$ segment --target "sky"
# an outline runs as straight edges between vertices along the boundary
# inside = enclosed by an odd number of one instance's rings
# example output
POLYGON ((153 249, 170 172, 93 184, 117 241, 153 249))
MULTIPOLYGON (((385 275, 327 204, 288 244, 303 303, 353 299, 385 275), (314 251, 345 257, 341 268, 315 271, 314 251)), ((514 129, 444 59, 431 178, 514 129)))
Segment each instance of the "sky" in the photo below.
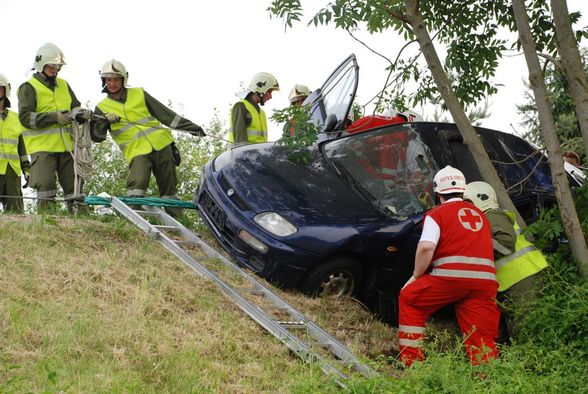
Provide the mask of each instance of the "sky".
MULTIPOLYGON (((258 71, 270 72, 278 79, 281 88, 264 107, 269 118, 273 110, 287 106, 289 89, 296 83, 306 84, 312 90, 318 88, 335 68, 352 52, 356 55, 360 69, 357 101, 362 105, 369 101, 381 90, 387 75, 385 68, 388 62, 354 39, 346 32, 330 26, 317 28, 300 23, 286 30, 282 20, 270 17, 267 9, 271 0, 217 0, 211 1, 159 0, 106 0, 96 1, 54 0, 49 2, 36 0, 0 0, 4 37, 0 59, 0 70, 10 81, 13 89, 11 100, 16 111, 17 105, 16 88, 29 78, 36 50, 44 43, 53 42, 64 52, 67 64, 58 75, 67 80, 82 104, 92 109, 103 98, 99 70, 102 64, 112 58, 122 61, 129 73, 129 86, 143 88, 164 104, 173 103, 175 110, 206 129, 215 112, 228 123, 231 105, 238 99, 235 95, 258 71)), ((502 59, 495 81, 503 85, 489 101, 491 116, 481 122, 482 126, 509 132, 520 129, 516 105, 523 102, 524 84, 528 72, 522 55, 513 55, 502 59)), ((373 35, 360 31, 354 34, 374 50, 393 60, 405 42, 393 32, 373 35)), ((585 16, 579 26, 588 25, 588 0, 568 0, 568 11, 581 11, 585 16)), ((270 140, 279 139, 281 126, 270 122, 270 140)), ((432 120, 432 108, 414 108, 427 119, 432 120)), ((306 0, 302 5, 315 7, 328 3, 306 0)), ((302 21, 307 21, 311 15, 310 9, 302 21)))

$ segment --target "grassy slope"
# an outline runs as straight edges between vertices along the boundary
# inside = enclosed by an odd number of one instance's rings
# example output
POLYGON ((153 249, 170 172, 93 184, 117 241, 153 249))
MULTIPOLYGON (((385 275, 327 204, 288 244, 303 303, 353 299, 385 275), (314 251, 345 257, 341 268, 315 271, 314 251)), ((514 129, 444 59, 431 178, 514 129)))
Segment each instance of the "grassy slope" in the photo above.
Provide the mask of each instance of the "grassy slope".
MULTIPOLYGON (((315 366, 306 365, 290 354, 284 346, 260 328, 216 289, 160 246, 122 219, 96 220, 91 219, 1 215, 0 220, 0 392, 325 392, 338 390, 315 366)), ((290 303, 308 312, 310 316, 349 344, 357 352, 375 357, 386 347, 390 347, 392 331, 374 320, 355 304, 307 299, 298 295, 284 294, 290 303)))

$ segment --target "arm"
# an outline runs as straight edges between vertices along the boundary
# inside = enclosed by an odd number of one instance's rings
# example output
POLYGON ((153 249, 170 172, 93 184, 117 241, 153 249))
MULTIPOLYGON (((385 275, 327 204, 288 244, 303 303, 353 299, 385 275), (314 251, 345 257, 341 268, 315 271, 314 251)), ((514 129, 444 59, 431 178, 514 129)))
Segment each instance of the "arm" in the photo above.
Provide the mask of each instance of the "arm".
POLYGON ((515 252, 516 234, 513 225, 508 216, 504 212, 491 210, 486 212, 486 215, 491 225, 492 233, 494 244, 498 243, 498 251, 495 245, 495 259, 497 259, 515 252), (508 254, 506 250, 509 250, 508 254))
POLYGON ((247 120, 247 116, 249 113, 245 106, 242 102, 237 102, 233 107, 231 114, 233 132, 234 140, 235 144, 239 144, 248 143, 248 141, 246 129, 248 125, 247 120))
POLYGON ((182 117, 164 105, 150 95, 145 91, 144 91, 146 106, 150 113, 163 124, 173 129, 185 130, 197 133, 197 135, 205 136, 204 130, 198 125, 183 117, 182 117))
POLYGON ((435 244, 430 241, 420 241, 417 247, 415 258, 415 267, 413 273, 413 277, 416 279, 424 275, 431 263, 434 252, 436 248, 436 244, 435 244))
POLYGON ((21 169, 26 172, 28 172, 29 171, 31 166, 22 135, 20 137, 19 135, 18 146, 18 151, 20 159, 21 169))

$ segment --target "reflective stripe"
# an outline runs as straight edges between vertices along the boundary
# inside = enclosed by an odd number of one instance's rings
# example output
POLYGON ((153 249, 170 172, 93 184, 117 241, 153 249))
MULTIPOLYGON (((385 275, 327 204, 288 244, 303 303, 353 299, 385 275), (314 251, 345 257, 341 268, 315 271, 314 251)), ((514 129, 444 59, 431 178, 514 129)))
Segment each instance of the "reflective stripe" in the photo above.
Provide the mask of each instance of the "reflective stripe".
MULTIPOLYGON (((47 135, 60 134, 61 132, 61 128, 48 128, 50 129, 38 130, 28 130, 23 132, 23 137, 27 137, 43 135, 47 135)), ((64 127, 64 131, 67 132, 69 131, 69 127, 64 127)))
POLYGON ((176 128, 177 124, 178 125, 182 118, 178 115, 176 115, 170 125, 170 128, 176 128))
POLYGON ((496 262, 496 267, 497 269, 501 267, 502 267, 515 259, 527 253, 537 250, 535 246, 533 245, 529 245, 501 259, 496 262))
POLYGON ((9 154, 0 152, 0 159, 14 160, 18 160, 21 158, 17 155, 9 154))
POLYGON ((160 128, 155 127, 151 127, 147 129, 142 131, 141 131, 134 135, 130 141, 123 143, 118 145, 121 150, 122 150, 129 144, 135 141, 140 138, 147 136, 161 130, 160 128))
POLYGON ((37 112, 32 112, 30 116, 30 124, 31 128, 35 129, 39 128, 37 126, 37 112))
POLYGON ((146 194, 146 190, 138 189, 131 189, 127 190, 127 196, 130 197, 144 197, 146 194))
POLYGON ((251 136, 265 136, 265 132, 260 130, 246 130, 248 137, 251 136))
POLYGON ((434 269, 431 271, 431 275, 434 276, 450 277, 459 278, 481 279, 496 280, 496 275, 493 273, 481 271, 456 270, 444 269, 434 269))
POLYGON ((51 191, 37 192, 37 198, 52 198, 56 196, 57 194, 57 190, 49 190, 51 191))
POLYGON ((0 138, 0 143, 7 144, 11 144, 16 145, 18 143, 18 139, 4 138, 0 138))
POLYGON ((71 199, 75 197, 84 197, 85 195, 86 194, 82 193, 81 194, 76 196, 75 193, 70 193, 72 194, 68 194, 64 196, 64 199, 71 199))
POLYGON ((502 255, 505 256, 510 255, 513 251, 504 246, 497 241, 498 240, 493 239, 493 249, 498 252, 502 255))
POLYGON ((423 347, 423 340, 421 339, 411 339, 399 338, 399 345, 402 346, 406 346, 410 347, 419 348, 423 347))
POLYGON ((398 327, 398 331, 401 332, 415 334, 423 334, 425 331, 425 327, 416 326, 400 325, 398 327))
POLYGON ((25 161, 29 159, 29 156, 27 155, 21 155, 20 158, 21 160, 25 161))
POLYGON ((491 259, 479 258, 463 256, 448 256, 441 258, 437 259, 432 262, 434 268, 444 264, 453 263, 459 263, 477 265, 494 267, 494 263, 491 259))
POLYGON ((175 195, 169 195, 161 196, 161 198, 171 199, 175 200, 179 200, 179 198, 178 194, 173 194, 175 195))

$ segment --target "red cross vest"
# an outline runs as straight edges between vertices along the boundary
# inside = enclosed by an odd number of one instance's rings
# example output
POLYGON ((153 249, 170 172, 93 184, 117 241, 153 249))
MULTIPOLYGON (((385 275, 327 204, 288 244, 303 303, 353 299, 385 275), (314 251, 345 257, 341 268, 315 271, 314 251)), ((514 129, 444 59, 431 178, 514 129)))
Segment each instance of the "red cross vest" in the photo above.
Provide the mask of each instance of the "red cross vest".
POLYGON ((451 201, 443 204, 427 213, 439 226, 441 234, 431 262, 432 269, 430 274, 434 276, 469 279, 496 281, 496 271, 493 259, 493 244, 490 224, 483 212, 470 203, 462 201, 451 201))

